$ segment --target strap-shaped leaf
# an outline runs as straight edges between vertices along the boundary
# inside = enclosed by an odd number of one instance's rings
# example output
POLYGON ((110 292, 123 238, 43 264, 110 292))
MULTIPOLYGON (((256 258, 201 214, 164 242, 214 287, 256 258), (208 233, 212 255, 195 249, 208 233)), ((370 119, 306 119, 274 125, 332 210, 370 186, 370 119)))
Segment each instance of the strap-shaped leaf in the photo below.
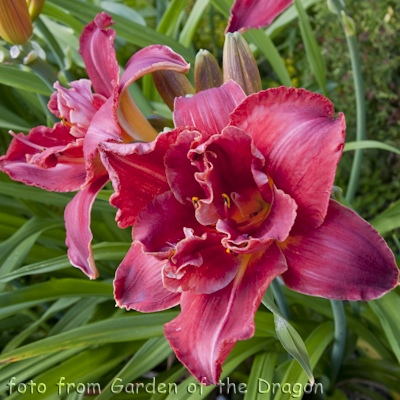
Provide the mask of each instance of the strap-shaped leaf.
POLYGON ((163 335, 163 325, 177 316, 178 312, 163 312, 163 313, 140 315, 132 315, 121 318, 114 318, 94 323, 81 327, 53 336, 49 337, 21 347, 11 352, 0 356, 0 363, 17 361, 43 354, 55 352, 64 349, 78 347, 139 340, 146 339, 163 335))
POLYGON ((318 83, 321 88, 322 92, 325 96, 327 95, 326 88, 326 70, 324 61, 321 54, 321 51, 311 27, 309 19, 307 14, 300 0, 295 0, 295 4, 299 17, 300 29, 308 61, 315 75, 316 79, 318 83))
POLYGON ((385 150, 396 153, 396 154, 400 154, 400 150, 394 147, 382 142, 373 140, 359 140, 361 141, 348 142, 346 143, 343 152, 361 149, 380 149, 385 150))
POLYGON ((298 333, 282 315, 276 306, 270 295, 270 291, 267 291, 263 297, 262 302, 274 315, 276 333, 283 346, 298 362, 306 373, 309 380, 313 385, 314 379, 306 347, 302 339, 298 333))

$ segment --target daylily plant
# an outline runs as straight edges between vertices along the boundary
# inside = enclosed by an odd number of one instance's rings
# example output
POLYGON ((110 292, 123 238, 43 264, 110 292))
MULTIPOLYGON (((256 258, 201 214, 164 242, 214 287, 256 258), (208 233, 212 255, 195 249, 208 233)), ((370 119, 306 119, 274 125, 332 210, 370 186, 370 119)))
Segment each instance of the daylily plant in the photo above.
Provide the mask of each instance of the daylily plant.
POLYGON ((120 307, 146 312, 164 310, 180 303, 181 313, 177 318, 165 325, 165 334, 178 358, 202 384, 217 384, 223 362, 237 341, 251 338, 255 332, 254 316, 265 290, 276 276, 281 275, 287 286, 301 293, 333 299, 370 300, 379 297, 397 285, 399 273, 391 250, 375 230, 354 212, 330 198, 337 165, 343 151, 345 132, 345 119, 341 112, 335 120, 333 105, 327 98, 303 89, 281 87, 260 92, 247 97, 236 82, 230 81, 220 87, 202 91, 190 98, 177 98, 175 102, 174 121, 176 129, 160 134, 154 142, 127 144, 104 143, 100 145, 101 159, 109 173, 115 192, 109 201, 118 209, 117 218, 121 228, 133 225, 133 245, 117 271, 114 286, 115 299, 120 307))
POLYGON ((130 84, 145 74, 160 70, 172 70, 185 73, 190 67, 183 58, 165 46, 155 45, 142 49, 132 56, 120 80, 120 70, 117 62, 114 46, 115 30, 106 27, 112 24, 110 15, 103 12, 84 28, 80 38, 80 50, 90 80, 84 79, 70 83, 70 89, 63 88, 57 81, 53 87, 58 91, 53 93, 48 106, 51 112, 63 121, 55 124, 53 128, 42 126, 32 129, 28 135, 11 133, 14 138, 5 156, 0 157, 0 170, 8 174, 12 179, 48 190, 62 192, 79 191, 65 209, 65 220, 67 235, 66 241, 70 261, 92 279, 98 276, 91 247, 92 234, 90 228, 90 219, 91 209, 96 196, 108 181, 108 173, 101 163, 97 147, 99 141, 128 142, 137 139, 148 141, 155 139, 157 133, 136 106, 127 89, 130 84))

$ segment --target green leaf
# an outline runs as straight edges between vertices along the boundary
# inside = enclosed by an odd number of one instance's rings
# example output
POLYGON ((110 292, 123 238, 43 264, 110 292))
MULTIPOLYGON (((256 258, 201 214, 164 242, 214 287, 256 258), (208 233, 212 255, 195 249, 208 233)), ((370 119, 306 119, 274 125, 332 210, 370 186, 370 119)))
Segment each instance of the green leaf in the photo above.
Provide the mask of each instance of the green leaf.
POLYGON ((271 65, 273 69, 277 75, 282 85, 289 87, 293 86, 290 76, 282 59, 279 53, 274 44, 268 35, 261 29, 252 29, 245 33, 245 37, 251 42, 256 45, 259 50, 263 53, 267 60, 271 65))
MULTIPOLYGON (((16 247, 2 264, 0 268, 0 276, 9 273, 20 266, 40 235, 42 234, 45 229, 43 229, 35 233, 30 236, 17 245, 16 247)), ((5 283, 0 283, 0 292, 4 290, 5 286, 5 283)))
POLYGON ((393 203, 385 210, 370 221, 371 225, 382 235, 385 233, 400 227, 400 200, 393 203))
MULTIPOLYGON (((9 182, 0 182, 0 192, 20 199, 24 199, 28 200, 35 199, 35 201, 39 203, 64 207, 71 201, 74 196, 74 193, 63 193, 51 192, 35 187, 27 186, 19 183, 9 182)), ((107 203, 103 201, 96 201, 93 205, 93 210, 98 211, 115 212, 115 209, 107 203)))
MULTIPOLYGON (((266 29, 266 34, 272 38, 283 28, 298 17, 298 13, 294 4, 288 8, 273 21, 266 29)), ((307 9, 314 4, 322 0, 301 0, 304 9, 307 9)))
POLYGON ((382 297, 376 300, 370 301, 369 304, 373 311, 378 317, 393 351, 399 363, 400 363, 400 317, 398 312, 400 305, 400 296, 395 291, 391 291, 382 297))
POLYGON ((0 105, 0 128, 4 128, 9 130, 13 130, 19 132, 29 132, 32 127, 23 119, 8 109, 0 105))
POLYGON ((295 6, 299 15, 299 19, 300 29, 308 61, 314 73, 323 94, 327 97, 326 86, 326 73, 325 64, 321 54, 321 51, 311 27, 309 19, 307 14, 300 0, 295 0, 295 6))
POLYGON ((169 31, 171 31, 179 19, 180 14, 184 8, 188 1, 189 0, 172 0, 169 4, 167 9, 164 13, 156 29, 159 33, 168 34, 169 31))
POLYGON ((167 358, 172 352, 172 350, 168 342, 163 336, 159 338, 153 338, 148 340, 129 361, 122 370, 121 369, 106 386, 101 394, 95 398, 98 400, 108 400, 116 395, 110 389, 113 383, 122 384, 125 382, 130 382, 140 377, 143 373, 151 370, 167 358))
POLYGON ((115 318, 94 323, 81 327, 31 343, 6 354, 0 355, 0 363, 5 362, 12 362, 48 353, 70 348, 120 342, 140 340, 154 337, 163 336, 163 325, 177 316, 178 312, 163 312, 163 313, 127 316, 122 318, 115 318))
MULTIPOLYGON (((162 372, 158 377, 158 383, 164 383, 168 387, 169 384, 173 384, 186 370, 185 366, 180 365, 176 365, 176 366, 172 368, 169 370, 162 372)), ((161 390, 157 393, 153 394, 150 400, 163 400, 168 396, 168 392, 164 393, 163 394, 161 390)))
POLYGON ((48 17, 56 21, 60 22, 69 27, 73 29, 76 35, 79 36, 83 29, 84 25, 79 20, 74 17, 68 12, 66 12, 56 5, 46 1, 42 13, 48 17))
POLYGON ((67 350, 63 350, 55 354, 49 355, 43 355, 24 360, 6 365, 1 371, 0 393, 8 389, 7 385, 11 377, 16 376, 20 381, 24 381, 44 371, 47 371, 55 365, 81 351, 81 348, 75 348, 67 350))
MULTIPOLYGON (((247 358, 260 351, 266 346, 276 339, 267 339, 253 338, 248 340, 237 342, 234 348, 231 352, 223 365, 220 380, 224 380, 233 370, 247 358)), ((212 385, 206 387, 199 384, 199 382, 192 376, 191 376, 180 384, 177 389, 177 393, 172 392, 167 396, 166 400, 198 400, 206 398, 216 387, 212 385), (196 387, 196 393, 188 395, 188 386, 196 387)))
MULTIPOLYGON (((0 282, 7 282, 19 277, 50 272, 59 270, 71 267, 71 264, 67 255, 62 256, 28 265, 10 273, 0 276, 0 282)), ((121 261, 125 256, 131 245, 127 243, 113 243, 103 242, 92 246, 95 261, 108 260, 121 261)))
POLYGON ((185 25, 180 34, 179 39, 179 43, 180 43, 187 48, 191 43, 194 35, 196 31, 198 25, 206 8, 209 3, 209 0, 197 0, 191 11, 188 19, 185 25))
POLYGON ((22 343, 44 322, 56 313, 68 307, 77 302, 78 298, 62 298, 53 303, 39 319, 34 322, 24 330, 20 332, 10 340, 4 348, 3 347, 2 353, 6 353, 15 349, 22 343))
MULTIPOLYGON (((42 382, 46 384, 46 396, 58 393, 61 388, 61 395, 66 393, 67 387, 67 383, 76 383, 74 384, 83 383, 87 389, 88 382, 92 383, 97 382, 100 377, 118 365, 125 358, 137 350, 142 343, 138 342, 115 344, 109 344, 98 348, 86 350, 67 360, 55 367, 34 378, 34 382, 42 382), (63 382, 66 386, 61 386, 63 382), (56 385, 60 382, 60 386, 56 385)), ((18 400, 22 399, 37 400, 43 399, 43 395, 35 391, 32 395, 28 390, 25 394, 17 396, 18 400)), ((74 386, 70 385, 70 393, 74 392, 74 386)), ((90 389, 96 387, 90 385, 90 389)))
POLYGON ((112 285, 99 282, 92 282, 79 279, 59 279, 29 286, 9 292, 0 294, 0 317, 4 317, 12 314, 20 310, 63 297, 80 297, 97 296, 109 298, 111 299, 113 290, 112 285))
POLYGON ((247 392, 244 397, 244 400, 270 400, 271 392, 263 394, 258 390, 262 380, 266 382, 272 382, 274 374, 275 367, 278 357, 278 353, 268 353, 264 352, 264 353, 257 354, 253 362, 248 383, 247 392))
POLYGON ((344 152, 349 151, 351 151, 361 149, 380 149, 385 150, 396 153, 396 154, 400 154, 400 150, 396 148, 385 143, 373 140, 359 140, 361 141, 349 142, 345 143, 344 152))
MULTIPOLYGON (((110 13, 113 19, 117 23, 112 27, 120 37, 131 43, 140 47, 145 47, 149 45, 156 44, 166 45, 170 47, 179 54, 183 56, 188 62, 194 62, 194 57, 193 53, 173 39, 166 36, 146 26, 143 26, 135 22, 114 13, 110 13)), ((68 11, 73 15, 83 20, 87 23, 93 20, 96 15, 103 11, 100 7, 88 2, 84 2, 77 0, 47 0, 52 4, 54 4, 68 11)))
MULTIPOLYGON (((315 367, 325 349, 332 340, 334 336, 333 324, 330 322, 325 322, 317 327, 308 337, 305 343, 308 354, 310 354, 310 364, 312 370, 315 367)), ((307 377, 301 366, 293 359, 289 364, 289 365, 281 381, 281 388, 274 397, 274 400, 288 400, 292 399, 292 394, 287 392, 285 394, 282 389, 283 385, 291 385, 292 388, 296 384, 298 384, 304 388, 307 382, 307 377)))
POLYGON ((7 66, 0 63, 0 84, 17 88, 25 90, 31 92, 37 93, 45 95, 51 95, 52 91, 38 76, 30 72, 28 72, 12 66, 7 66))
POLYGON ((295 329, 292 327, 282 315, 269 295, 269 290, 263 296, 262 302, 274 315, 276 333, 285 350, 289 352, 299 363, 305 372, 309 380, 312 384, 315 382, 311 367, 309 358, 306 347, 302 339, 295 329))

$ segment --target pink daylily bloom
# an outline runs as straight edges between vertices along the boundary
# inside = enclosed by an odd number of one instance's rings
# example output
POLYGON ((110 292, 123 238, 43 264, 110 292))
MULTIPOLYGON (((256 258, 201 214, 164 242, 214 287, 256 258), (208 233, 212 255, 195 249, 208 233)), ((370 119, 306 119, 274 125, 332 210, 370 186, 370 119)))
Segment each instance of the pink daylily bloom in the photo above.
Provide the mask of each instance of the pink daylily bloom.
POLYGON ((114 286, 115 300, 120 307, 146 312, 158 311, 181 304, 181 314, 165 326, 165 334, 178 358, 202 384, 218 384, 222 364, 237 341, 251 338, 255 332, 254 315, 269 284, 276 276, 281 275, 288 286, 301 293, 335 299, 368 300, 379 297, 397 285, 399 273, 392 252, 376 231, 353 211, 330 199, 336 168, 344 147, 345 121, 342 113, 335 120, 333 105, 326 97, 301 89, 281 87, 260 92, 247 97, 236 83, 230 81, 220 87, 203 91, 189 98, 176 98, 174 117, 176 129, 159 135, 153 143, 122 144, 104 143, 100 146, 101 157, 116 191, 109 200, 118 210, 117 217, 120 227, 133 226, 133 245, 117 271, 114 286))
POLYGON ((42 126, 34 128, 27 137, 23 133, 13 134, 14 138, 5 156, 0 157, 0 170, 8 174, 12 179, 45 189, 62 192, 79 191, 66 208, 64 213, 67 236, 66 241, 70 261, 92 279, 98 276, 91 247, 92 235, 90 228, 90 219, 91 209, 96 196, 108 181, 108 173, 101 163, 97 147, 99 142, 128 142, 135 139, 150 141, 156 137, 157 133, 140 112, 130 96, 127 89, 130 84, 147 73, 166 69, 186 73, 190 67, 185 60, 166 46, 154 45, 143 49, 134 54, 128 63, 120 81, 120 71, 116 58, 114 46, 115 31, 108 27, 113 23, 109 14, 103 12, 96 16, 95 20, 85 27, 80 38, 80 49, 90 80, 84 79, 70 83, 70 89, 63 88, 57 81, 53 86, 57 91, 53 93, 48 105, 50 111, 65 123, 57 123, 52 129, 42 126))
POLYGON ((230 12, 231 13, 225 33, 238 31, 238 32, 242 33, 247 30, 253 28, 261 28, 270 25, 274 19, 294 2, 294 0, 235 0, 230 12))

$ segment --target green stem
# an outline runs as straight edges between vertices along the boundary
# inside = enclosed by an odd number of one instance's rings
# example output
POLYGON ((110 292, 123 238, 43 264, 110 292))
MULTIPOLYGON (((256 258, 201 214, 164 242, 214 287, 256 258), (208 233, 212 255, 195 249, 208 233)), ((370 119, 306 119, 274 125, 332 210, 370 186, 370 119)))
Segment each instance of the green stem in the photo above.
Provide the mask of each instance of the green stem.
POLYGON ((346 331, 347 327, 346 322, 346 317, 343 302, 340 300, 330 300, 333 313, 335 326, 334 341, 331 357, 331 388, 333 388, 337 378, 342 362, 346 340, 346 331))
POLYGON ((284 295, 280 285, 276 278, 270 284, 274 297, 279 309, 282 314, 287 320, 291 319, 291 314, 284 295))
MULTIPOLYGON (((337 12, 338 16, 346 35, 346 39, 350 55, 353 74, 354 85, 356 98, 357 124, 356 141, 366 140, 366 110, 363 79, 362 74, 360 51, 358 47, 356 35, 346 31, 346 26, 341 14, 341 11, 345 11, 343 6, 339 0, 330 0, 332 4, 337 12)), ((358 184, 361 169, 363 150, 359 149, 355 151, 355 154, 346 195, 346 200, 351 203, 354 199, 358 184)))

